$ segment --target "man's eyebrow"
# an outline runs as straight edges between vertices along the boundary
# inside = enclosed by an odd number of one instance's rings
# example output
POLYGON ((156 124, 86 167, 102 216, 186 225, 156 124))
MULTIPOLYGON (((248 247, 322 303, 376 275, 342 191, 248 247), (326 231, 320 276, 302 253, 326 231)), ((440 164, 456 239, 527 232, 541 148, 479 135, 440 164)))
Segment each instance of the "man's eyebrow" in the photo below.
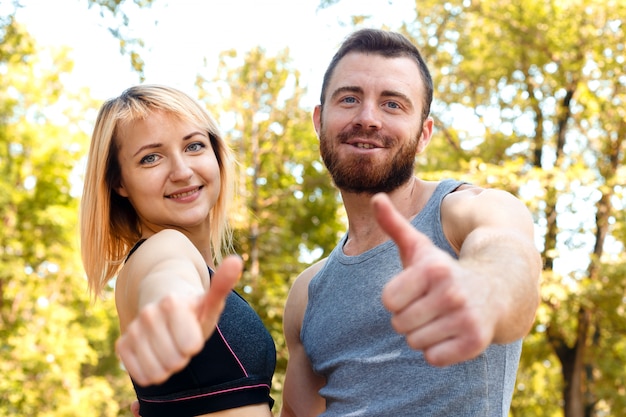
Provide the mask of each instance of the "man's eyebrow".
POLYGON ((386 97, 395 98, 400 100, 408 107, 412 109, 413 107, 413 103, 411 99, 406 95, 398 91, 392 90, 384 90, 381 95, 382 97, 386 97))
MULTIPOLYGON (((385 90, 381 93, 381 97, 391 98, 395 98, 400 100, 410 108, 413 108, 413 103, 411 99, 405 94, 395 90, 385 90)), ((335 90, 332 94, 330 98, 333 99, 342 94, 346 93, 350 93, 363 94, 364 92, 362 88, 357 86, 344 86, 335 90)))
POLYGON ((356 86, 344 86, 335 90, 330 97, 331 99, 335 99, 338 95, 345 93, 357 93, 362 94, 364 90, 360 87, 356 86))

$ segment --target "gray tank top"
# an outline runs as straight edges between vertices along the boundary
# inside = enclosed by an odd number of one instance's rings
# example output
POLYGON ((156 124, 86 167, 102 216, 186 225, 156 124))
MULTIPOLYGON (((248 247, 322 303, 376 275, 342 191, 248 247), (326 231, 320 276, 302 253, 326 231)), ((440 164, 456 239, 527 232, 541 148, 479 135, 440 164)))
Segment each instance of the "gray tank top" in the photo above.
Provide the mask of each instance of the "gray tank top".
MULTIPOLYGON (((476 359, 448 367, 433 367, 426 362, 421 352, 410 349, 404 338, 393 330, 390 323, 391 316, 380 301, 383 286, 402 269, 396 245, 393 241, 388 241, 358 256, 346 256, 341 250, 347 238, 347 233, 330 255, 324 266, 311 281, 309 287, 309 299, 302 325, 301 339, 314 370, 326 378, 327 383, 319 392, 326 399, 327 409, 321 416, 346 416, 493 417, 507 417, 514 387, 521 350, 521 340, 507 345, 492 345, 476 359)), ((424 208, 412 221, 413 225, 428 236, 440 248, 456 258, 456 254, 444 236, 440 209, 443 198, 461 185, 458 181, 444 180, 438 186, 424 208)))

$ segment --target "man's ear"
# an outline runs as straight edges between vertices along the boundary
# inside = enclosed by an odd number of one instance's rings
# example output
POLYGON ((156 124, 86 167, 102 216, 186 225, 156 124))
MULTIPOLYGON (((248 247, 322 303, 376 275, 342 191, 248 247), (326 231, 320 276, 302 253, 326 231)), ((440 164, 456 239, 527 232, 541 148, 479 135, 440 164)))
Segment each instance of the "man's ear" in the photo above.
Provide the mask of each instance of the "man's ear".
POLYGON ((434 124, 432 117, 427 117, 422 126, 422 132, 418 141, 417 153, 421 153, 426 148, 430 141, 432 137, 433 132, 434 124))
POLYGON ((321 116, 322 110, 321 105, 316 105, 313 112, 312 117, 312 119, 316 133, 319 139, 321 128, 321 116))

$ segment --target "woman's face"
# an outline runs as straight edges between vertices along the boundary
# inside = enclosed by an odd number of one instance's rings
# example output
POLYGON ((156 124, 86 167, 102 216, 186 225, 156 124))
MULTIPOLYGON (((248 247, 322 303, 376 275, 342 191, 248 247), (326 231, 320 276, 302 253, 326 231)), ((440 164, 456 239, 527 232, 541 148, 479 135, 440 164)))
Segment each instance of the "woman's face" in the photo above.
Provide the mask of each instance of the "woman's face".
POLYGON ((115 190, 120 196, 127 197, 137 212, 144 234, 147 230, 158 231, 164 228, 171 228, 189 230, 196 227, 209 226, 209 215, 216 202, 220 192, 220 174, 218 162, 207 133, 193 124, 168 113, 156 111, 145 119, 132 122, 120 127, 118 137, 118 157, 121 173, 121 182, 115 190))

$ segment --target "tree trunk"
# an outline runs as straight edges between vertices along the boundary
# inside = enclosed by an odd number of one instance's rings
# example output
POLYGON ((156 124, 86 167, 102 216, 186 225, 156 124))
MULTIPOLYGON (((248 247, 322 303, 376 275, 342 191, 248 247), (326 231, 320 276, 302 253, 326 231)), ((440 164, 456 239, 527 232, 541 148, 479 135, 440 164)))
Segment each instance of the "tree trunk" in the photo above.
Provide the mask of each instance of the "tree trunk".
POLYGON ((587 348, 587 342, 590 325, 591 315, 585 308, 581 307, 578 312, 578 328, 576 340, 573 347, 567 347, 562 339, 554 348, 562 364, 562 372, 564 383, 563 389, 564 411, 564 417, 585 417, 585 403, 583 395, 583 390, 585 371, 584 359, 587 348))

